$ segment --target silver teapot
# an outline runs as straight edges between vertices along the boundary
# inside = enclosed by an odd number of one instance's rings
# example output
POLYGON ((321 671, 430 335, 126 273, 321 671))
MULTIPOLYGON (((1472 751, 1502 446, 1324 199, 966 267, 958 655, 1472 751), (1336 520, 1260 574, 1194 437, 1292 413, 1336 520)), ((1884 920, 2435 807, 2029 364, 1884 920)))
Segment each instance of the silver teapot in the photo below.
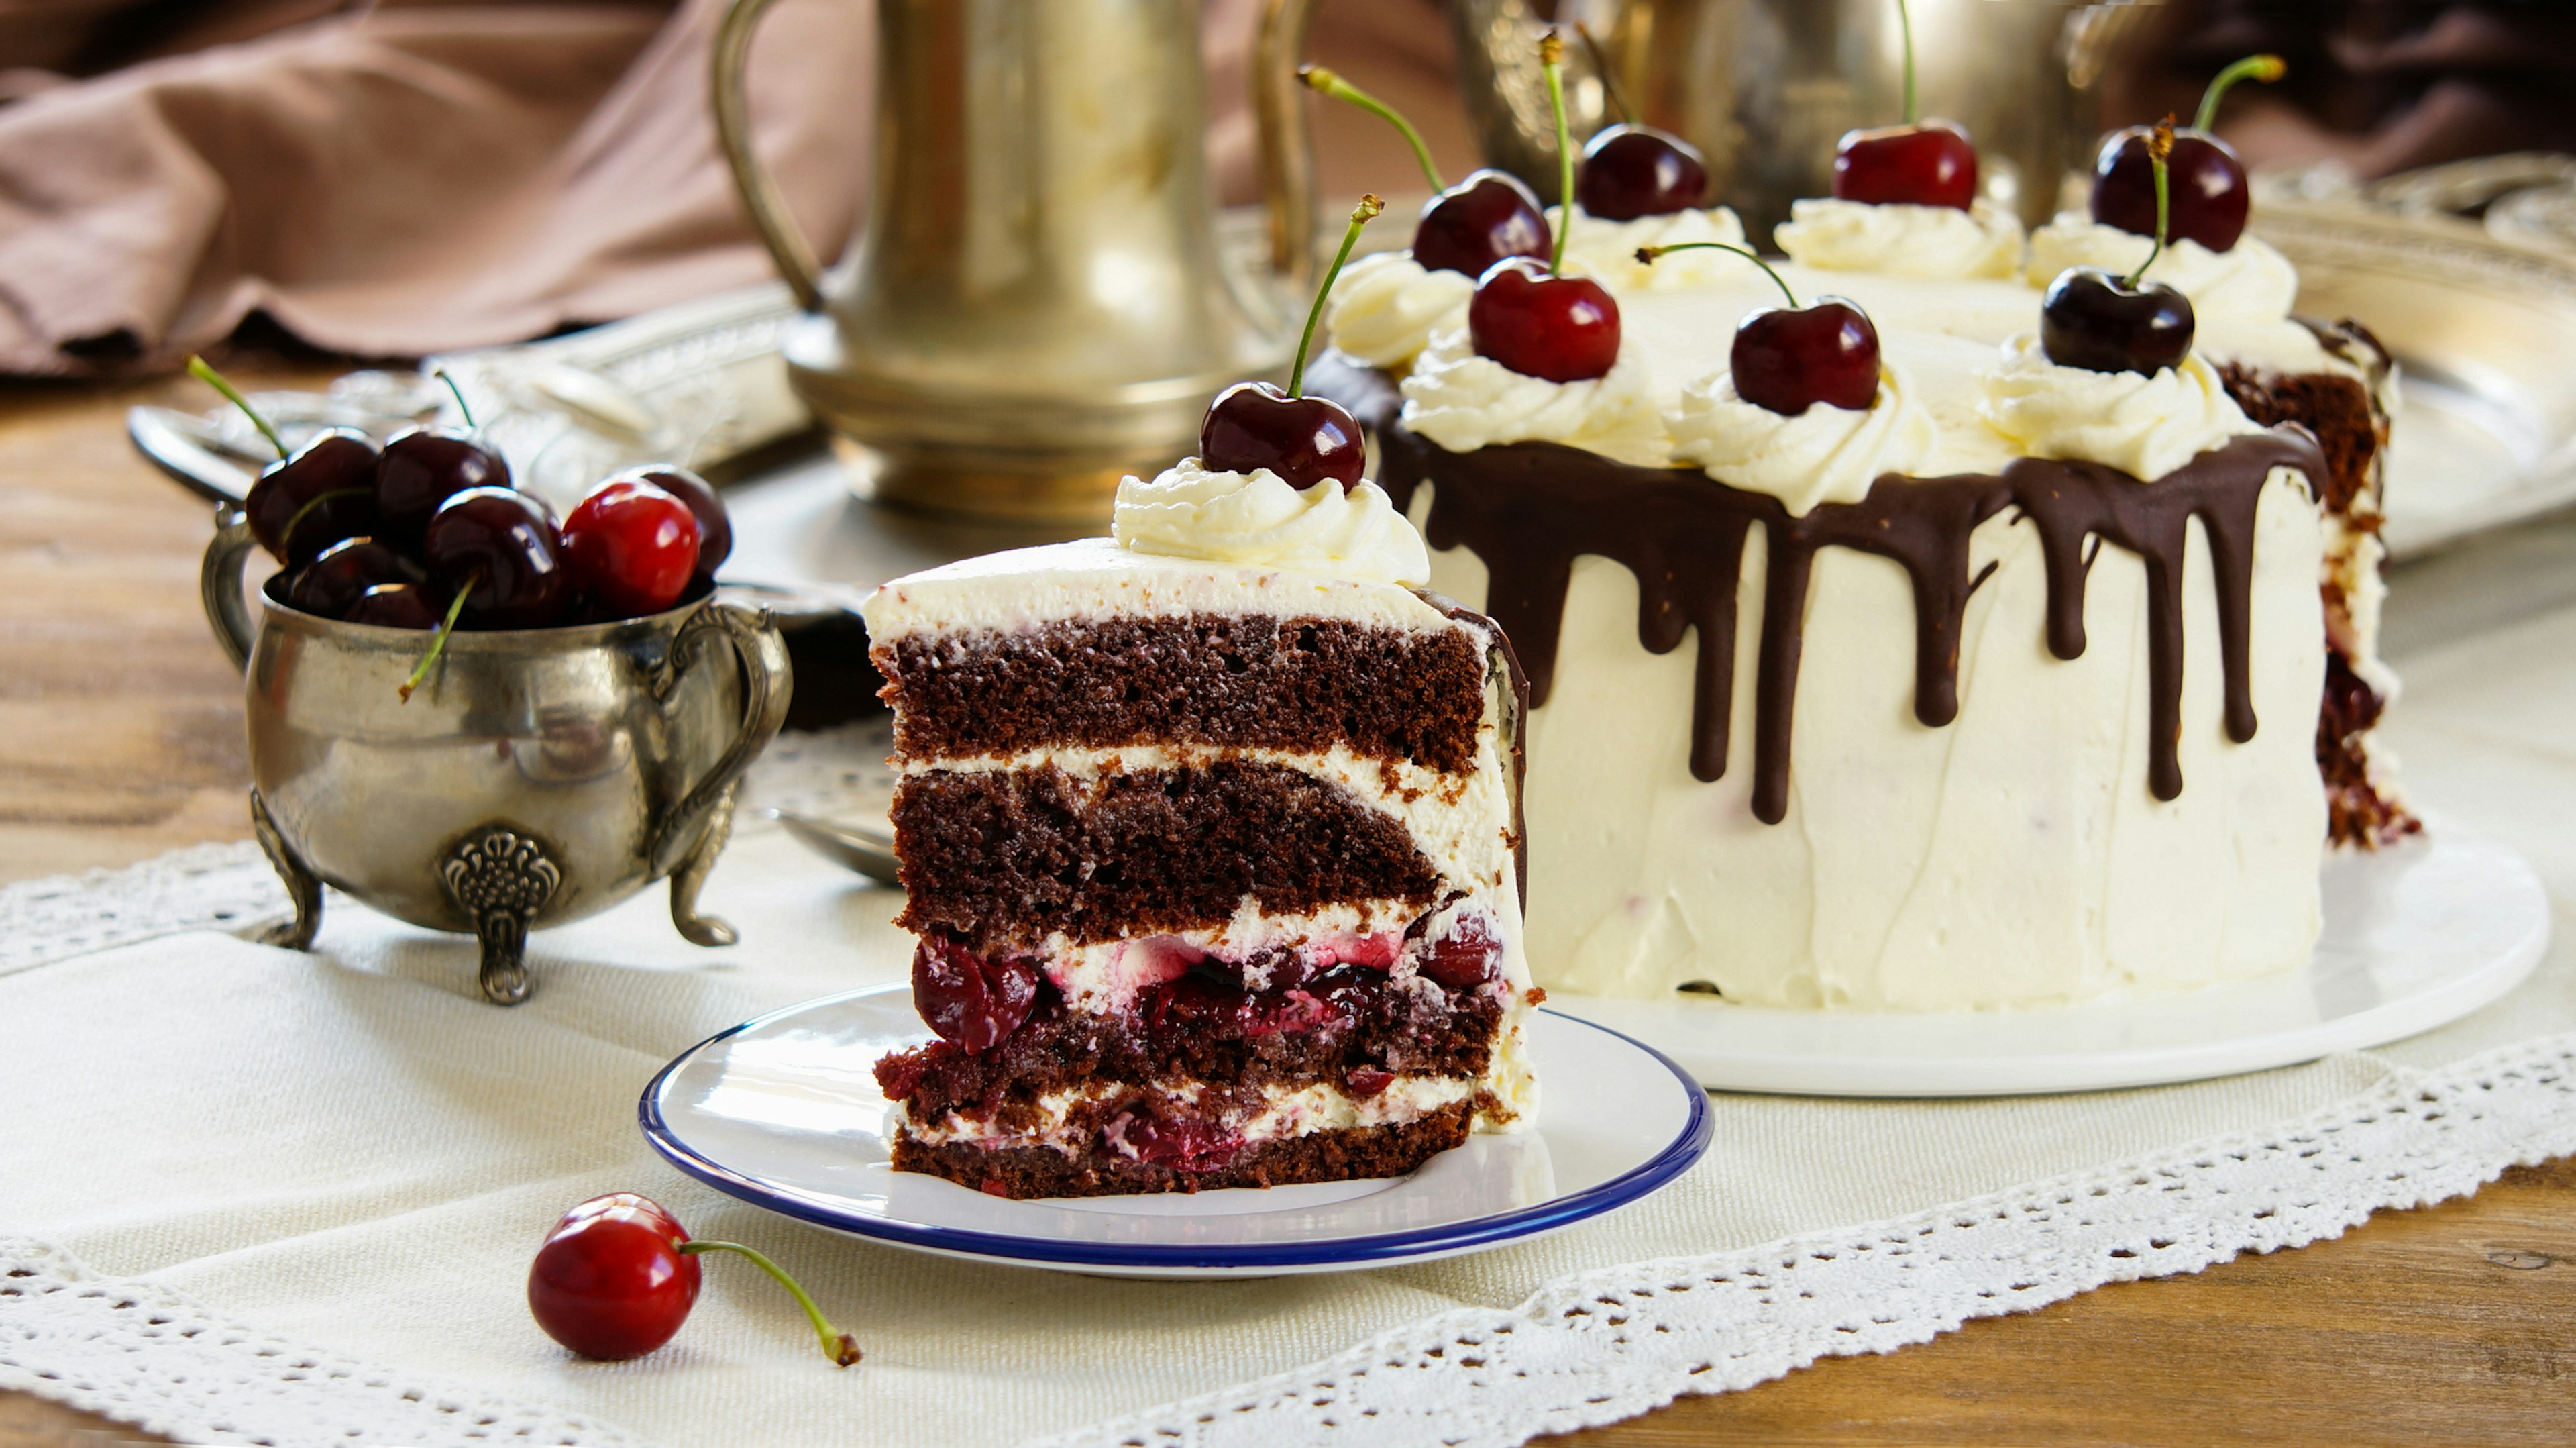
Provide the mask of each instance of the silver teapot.
MULTIPOLYGON (((1902 47, 1894 0, 1568 0, 1554 8, 1558 19, 1581 25, 1597 45, 1569 45, 1567 95, 1572 133, 1579 138, 1616 119, 1614 95, 1625 97, 1644 121, 1677 132, 1701 148, 1709 164, 1713 199, 1734 207, 1759 246, 1796 199, 1829 195, 1834 144, 1847 129, 1895 124, 1901 117, 1902 47)), ((1985 197, 2035 227, 2059 208, 2063 178, 2088 163, 2097 128, 2097 85, 2117 55, 2157 13, 2153 6, 2053 0, 1913 0, 1912 13, 1920 113, 1963 123, 1978 144, 1985 197)), ((1552 115, 1535 53, 1541 22, 1531 0, 1454 0, 1462 90, 1487 157, 1553 199, 1557 176, 1552 115)))
POLYGON ((667 875, 674 926, 699 946, 732 945, 730 925, 697 911, 696 895, 727 840, 739 777, 781 726, 792 685, 785 645, 766 612, 705 595, 653 616, 579 627, 451 634, 441 661, 407 701, 398 692, 430 641, 426 632, 332 621, 284 605, 282 572, 262 587, 256 619, 245 596, 243 567, 258 547, 239 508, 224 504, 201 569, 201 597, 216 639, 245 674, 253 828, 294 903, 295 918, 268 933, 268 943, 308 949, 320 922, 324 883, 404 922, 478 937, 481 991, 493 1002, 515 1005, 530 993, 523 952, 527 931, 591 916, 667 875))
POLYGON ((1203 410, 1218 389, 1241 379, 1285 372, 1309 281, 1314 225, 1312 165, 1294 72, 1312 0, 1266 0, 1255 82, 1269 243, 1267 275, 1220 255, 1203 157, 1204 109, 1198 0, 877 0, 874 160, 866 219, 845 263, 826 274, 752 151, 742 73, 753 30, 770 0, 733 0, 714 43, 713 111, 743 204, 805 315, 786 326, 780 343, 793 387, 824 423, 873 453, 873 496, 912 510, 1044 524, 1103 524, 1120 475, 1155 471, 1194 449, 1203 410))

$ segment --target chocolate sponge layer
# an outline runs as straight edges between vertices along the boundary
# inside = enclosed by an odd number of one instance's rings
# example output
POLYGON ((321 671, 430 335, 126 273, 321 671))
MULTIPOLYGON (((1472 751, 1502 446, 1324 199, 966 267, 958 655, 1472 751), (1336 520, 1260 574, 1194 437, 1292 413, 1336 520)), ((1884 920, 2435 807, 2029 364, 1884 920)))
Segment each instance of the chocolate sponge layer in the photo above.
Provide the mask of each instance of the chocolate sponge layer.
POLYGON ((1333 784, 1279 764, 1220 758, 1204 766, 1114 773, 1082 781, 1055 767, 971 772, 933 771, 907 777, 897 789, 892 816, 908 904, 898 923, 919 934, 943 929, 981 953, 1027 950, 1059 930, 1079 944, 1221 925, 1248 895, 1268 914, 1305 914, 1336 903, 1398 900, 1427 910, 1440 890, 1440 876, 1403 826, 1333 784))
POLYGON ((876 648, 872 657, 890 682, 882 695, 895 709, 898 756, 925 759, 1059 747, 1103 748, 1166 742, 1317 751, 1340 743, 1367 757, 1413 761, 1446 773, 1469 771, 1485 702, 1486 660, 1483 643, 1467 628, 1416 632, 1325 619, 1206 613, 1178 618, 1115 617, 1056 624, 1031 630, 912 634, 876 648))

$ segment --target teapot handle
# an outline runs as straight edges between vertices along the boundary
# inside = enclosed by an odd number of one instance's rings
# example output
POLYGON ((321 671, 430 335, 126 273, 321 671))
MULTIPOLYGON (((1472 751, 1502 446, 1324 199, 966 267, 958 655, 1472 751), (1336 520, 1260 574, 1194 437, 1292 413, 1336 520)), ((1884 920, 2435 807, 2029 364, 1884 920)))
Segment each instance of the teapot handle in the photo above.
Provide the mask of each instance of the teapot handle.
POLYGON ((671 872, 697 841, 718 804, 782 726, 792 690, 792 672, 784 641, 767 609, 747 607, 727 599, 711 598, 682 624, 668 652, 672 688, 686 671, 702 665, 709 642, 720 640, 726 645, 724 666, 738 659, 747 684, 740 729, 705 777, 694 785, 661 825, 652 842, 650 865, 654 879, 671 872))
POLYGON ((716 32, 712 52, 712 103, 719 138, 738 194, 776 268, 805 312, 822 310, 821 266, 813 249, 795 221, 775 183, 755 154, 744 86, 744 75, 754 30, 771 0, 731 0, 716 32))
POLYGON ((1303 103, 1306 88, 1296 75, 1306 47, 1314 0, 1265 0, 1252 73, 1262 196, 1267 215, 1271 270, 1294 293, 1301 294, 1312 287, 1318 200, 1314 151, 1303 103))
POLYGON ((244 594, 244 570, 247 559, 259 548, 242 509, 231 503, 217 504, 214 517, 217 531, 202 557, 200 577, 201 603, 214 636, 236 669, 245 668, 253 645, 255 628, 244 594))

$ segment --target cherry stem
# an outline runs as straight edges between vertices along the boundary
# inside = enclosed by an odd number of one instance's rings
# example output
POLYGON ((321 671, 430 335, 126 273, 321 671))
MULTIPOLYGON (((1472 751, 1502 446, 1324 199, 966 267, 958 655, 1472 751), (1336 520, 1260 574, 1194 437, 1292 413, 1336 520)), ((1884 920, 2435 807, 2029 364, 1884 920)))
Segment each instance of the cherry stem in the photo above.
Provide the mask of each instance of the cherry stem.
POLYGON ((1562 81, 1563 44, 1559 34, 1553 28, 1539 38, 1539 51, 1552 108, 1560 162, 1560 214, 1550 266, 1550 277, 1560 276, 1576 202, 1574 186, 1574 161, 1562 81))
POLYGON ((1914 46, 1911 33, 1910 17, 1906 0, 1896 0, 1902 44, 1902 121, 1909 126, 1915 124, 1917 120, 1916 71, 1914 46))
POLYGON ((477 424, 458 383, 450 372, 442 367, 434 371, 433 375, 447 387, 454 399, 468 429, 474 429, 477 424))
POLYGON ((331 500, 341 498, 372 495, 372 488, 345 488, 328 491, 308 500, 297 509, 280 535, 281 544, 290 548, 297 529, 307 516, 318 507, 331 500))
POLYGON ((479 586, 483 576, 479 570, 470 576, 463 587, 459 589, 429 647, 408 679, 398 687, 398 697, 405 704, 442 655, 450 635, 454 632, 463 608, 472 591, 479 586))
POLYGON ((1312 340, 1326 300, 1365 225, 1384 210, 1384 202, 1373 194, 1365 193, 1352 211, 1349 224, 1337 255, 1322 280, 1310 309, 1290 373, 1288 395, 1293 398, 1302 396, 1302 381, 1312 340))
POLYGON ((1636 123, 1640 115, 1629 101, 1603 48, 1585 23, 1577 22, 1574 28, 1578 37, 1583 43, 1601 81, 1609 101, 1623 122, 1636 123))
POLYGON ((2147 257, 2125 281, 2125 286, 2135 290, 2146 271, 2157 260, 2165 246, 2169 223, 2169 184, 2168 163, 2173 137, 2173 118, 2169 113, 2157 126, 2148 143, 2157 204, 2157 224, 2152 247, 2147 257))
POLYGON ((1387 121, 1397 129, 1413 151, 1427 181, 1434 192, 1446 190, 1445 184, 1426 143, 1412 124, 1398 112, 1377 98, 1351 84, 1337 73, 1321 66, 1307 64, 1299 66, 1298 77, 1308 87, 1322 94, 1358 107, 1387 121))
POLYGON ((852 1337, 833 1328, 811 1297, 796 1280, 765 1255, 747 1246, 730 1242, 707 1240, 692 1240, 678 1245, 680 1254, 694 1255, 712 1251, 727 1251, 743 1255, 788 1290, 803 1309, 814 1327, 826 1356, 838 1366, 846 1368, 860 1361, 861 1352, 852 1337))
POLYGON ((267 420, 250 404, 247 398, 200 357, 192 354, 186 368, 191 374, 214 388, 237 407, 276 450, 280 461, 289 458, 289 449, 267 420))
POLYGON ((1716 249, 1733 253, 1753 262, 1780 287, 1792 310, 1801 306, 1790 287, 1773 267, 1752 250, 1737 245, 1710 241, 1639 247, 1636 254, 1639 263, 1650 265, 1660 256, 1669 252, 1687 249, 1716 249))
POLYGON ((2279 80, 2286 72, 2285 62, 2277 54, 2259 54, 2241 59, 2222 70, 2210 83, 2203 95, 2193 124, 2194 129, 2204 132, 2212 130, 2223 94, 2240 80, 2251 79, 2267 83, 2279 80))

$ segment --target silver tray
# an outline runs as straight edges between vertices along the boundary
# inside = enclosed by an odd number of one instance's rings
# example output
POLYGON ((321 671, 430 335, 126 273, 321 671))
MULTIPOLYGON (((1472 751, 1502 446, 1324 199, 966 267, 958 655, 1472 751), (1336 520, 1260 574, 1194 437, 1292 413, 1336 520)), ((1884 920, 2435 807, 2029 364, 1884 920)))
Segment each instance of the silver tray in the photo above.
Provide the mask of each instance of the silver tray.
POLYGON ((2301 273, 2298 311, 2319 318, 2355 317, 2385 341, 2401 365, 2401 405, 2392 430, 2384 537, 2397 557, 2418 556, 2480 532, 2576 501, 2576 293, 2576 253, 2498 241, 2476 223, 2442 215, 2390 213, 2353 201, 2308 202, 2267 195, 2256 208, 2255 231, 2288 254, 2301 273))

